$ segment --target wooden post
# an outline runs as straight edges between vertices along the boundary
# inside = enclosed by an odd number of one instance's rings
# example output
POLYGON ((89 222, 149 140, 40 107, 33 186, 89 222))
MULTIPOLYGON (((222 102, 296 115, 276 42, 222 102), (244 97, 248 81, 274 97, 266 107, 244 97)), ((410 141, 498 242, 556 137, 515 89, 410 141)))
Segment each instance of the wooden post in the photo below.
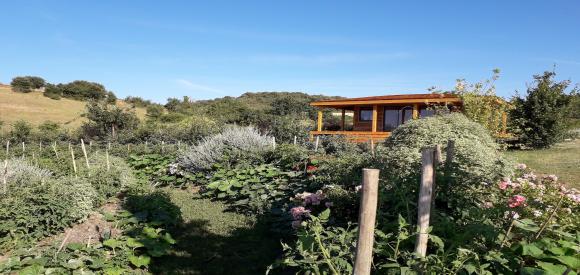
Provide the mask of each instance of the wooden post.
POLYGON ((177 144, 177 148, 179 151, 181 147, 181 143, 180 140, 178 140, 177 144))
POLYGON ((317 135, 315 143, 315 152, 319 151, 318 150, 319 142, 319 136, 317 135))
POLYGON ((3 183, 3 193, 6 194, 7 192, 7 179, 8 165, 8 161, 7 157, 4 161, 4 166, 3 183))
POLYGON ((322 131, 323 118, 323 114, 322 110, 320 110, 318 111, 317 124, 317 130, 318 132, 322 131))
POLYGON ((378 199, 378 190, 379 174, 380 170, 376 169, 363 169, 363 174, 362 193, 359 214, 359 222, 358 239, 356 249, 356 254, 354 270, 353 274, 358 275, 366 275, 370 274, 372 259, 372 252, 373 248, 376 214, 378 199))
POLYGON ((70 142, 69 144, 69 148, 71 153, 72 162, 73 164, 73 168, 75 176, 76 178, 77 176, 77 169, 74 153, 74 149, 70 146, 70 142))
POLYGON ((90 176, 90 167, 88 158, 85 146, 84 141, 85 140, 81 139, 81 146, 84 156, 86 164, 87 170, 88 175, 90 176))
POLYGON ((375 151, 374 148, 375 150, 374 146, 375 148, 374 141, 374 140, 371 136, 370 141, 371 152, 373 156, 375 155, 375 151))
POLYGON ((344 131, 345 131, 345 122, 346 110, 343 109, 342 111, 341 118, 341 130, 344 131))
POLYGON ((421 257, 425 257, 428 243, 428 230, 430 217, 432 196, 435 172, 434 169, 434 160, 435 148, 424 148, 422 151, 422 162, 421 181, 418 204, 418 233, 415 248, 415 252, 421 257))
POLYGON ((42 151, 42 141, 39 141, 39 155, 42 151))
POLYGON ((55 158, 56 157, 58 158, 57 143, 58 142, 54 141, 53 148, 55 154, 55 158))
POLYGON ((272 137, 272 144, 274 151, 276 148, 276 141, 275 137, 272 137))
POLYGON ((25 149, 26 149, 25 146, 25 142, 22 142, 22 152, 24 157, 25 149))
POLYGON ((419 106, 418 104, 414 104, 413 107, 412 118, 414 119, 418 119, 419 117, 419 106))
POLYGON ((294 139, 294 140, 293 144, 296 145, 297 145, 297 136, 295 134, 294 139))
POLYGON ((161 141, 161 153, 165 152, 164 151, 164 141, 161 141))
POLYGON ((378 105, 373 105, 372 120, 372 132, 377 132, 377 128, 378 112, 378 105))
POLYGON ((111 150, 111 145, 110 140, 107 145, 107 149, 110 150, 111 150))
POLYGON ((6 157, 7 159, 9 155, 10 141, 11 140, 7 140, 6 147, 6 157))
POLYGON ((109 152, 107 148, 106 150, 106 163, 107 171, 110 171, 110 165, 109 156, 109 152))
POLYGON ((128 142, 127 146, 127 150, 129 154, 130 152, 130 145, 128 142))

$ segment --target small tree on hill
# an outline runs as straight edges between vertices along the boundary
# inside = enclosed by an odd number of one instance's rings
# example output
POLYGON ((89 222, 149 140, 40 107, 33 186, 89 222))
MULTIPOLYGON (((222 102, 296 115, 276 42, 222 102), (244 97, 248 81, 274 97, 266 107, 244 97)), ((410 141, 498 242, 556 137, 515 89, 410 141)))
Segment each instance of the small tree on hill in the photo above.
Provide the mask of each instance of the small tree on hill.
POLYGON ((27 77, 16 77, 14 78, 13 78, 10 85, 11 85, 13 90, 17 92, 21 92, 26 93, 31 92, 34 87, 34 85, 32 81, 27 77))
POLYGON ((525 97, 515 96, 512 101, 515 107, 511 113, 513 125, 519 134, 521 140, 525 145, 536 148, 543 148, 548 147, 562 140, 567 130, 565 118, 567 109, 569 105, 571 97, 565 92, 570 84, 569 80, 557 82, 554 79, 556 72, 544 72, 544 75, 534 75, 534 84, 527 89, 527 94, 525 97))
POLYGON ((85 116, 89 121, 83 125, 83 131, 86 136, 95 137, 93 136, 104 137, 110 134, 114 139, 120 130, 131 130, 136 128, 139 122, 139 120, 133 111, 126 110, 113 105, 109 105, 103 102, 93 101, 87 104, 85 116))
POLYGON ((36 76, 26 76, 30 81, 31 82, 34 89, 39 89, 46 86, 46 82, 43 78, 36 76))

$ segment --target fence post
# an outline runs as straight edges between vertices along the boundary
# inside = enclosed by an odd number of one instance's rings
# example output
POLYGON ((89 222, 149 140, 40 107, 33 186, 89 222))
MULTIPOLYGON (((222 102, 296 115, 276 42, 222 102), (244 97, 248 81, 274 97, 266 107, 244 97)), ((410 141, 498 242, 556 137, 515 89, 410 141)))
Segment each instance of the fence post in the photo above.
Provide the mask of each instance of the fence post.
POLYGON ((276 148, 276 141, 275 137, 272 137, 272 145, 274 151, 276 148))
POLYGON ((359 213, 359 223, 358 238, 356 250, 355 264, 353 274, 358 275, 366 275, 370 274, 372 259, 372 252, 374 240, 374 235, 378 197, 378 188, 379 174, 380 170, 376 169, 363 169, 363 177, 361 201, 359 213))
POLYGON ((25 154, 25 148, 26 150, 25 146, 25 142, 22 142, 22 154, 23 158, 25 154))
POLYGON ((88 158, 85 146, 84 140, 82 138, 81 140, 81 146, 84 156, 86 164, 87 170, 88 175, 90 176, 90 167, 88 158))
POLYGON ((370 141, 371 152, 374 157, 375 154, 375 146, 373 138, 371 136, 370 141))
POLYGON ((416 241, 415 252, 421 257, 425 257, 427 248, 428 238, 428 231, 432 201, 432 197, 435 173, 434 166, 436 149, 432 148, 424 148, 422 151, 422 166, 420 187, 418 205, 418 233, 416 241))
POLYGON ((109 152, 107 148, 106 150, 106 163, 107 171, 110 171, 110 165, 109 156, 109 152))
POLYGON ((57 144, 56 140, 55 142, 54 140, 53 149, 55 153, 55 157, 58 158, 57 144))
POLYGON ((319 151, 318 150, 319 141, 319 137, 317 134, 315 144, 315 152, 319 151))
POLYGON ((3 193, 6 194, 7 192, 7 179, 8 165, 8 161, 7 157, 4 161, 4 166, 3 183, 3 193))
POLYGON ((69 144, 69 148, 71 153, 71 155, 73 166, 74 173, 75 175, 75 179, 77 176, 77 169, 74 153, 74 149, 70 146, 70 142, 69 144))
POLYGON ((297 136, 295 134, 294 139, 294 140, 293 144, 296 145, 297 145, 297 136))
POLYGON ((6 147, 6 157, 7 159, 9 155, 10 141, 11 140, 7 140, 6 147))

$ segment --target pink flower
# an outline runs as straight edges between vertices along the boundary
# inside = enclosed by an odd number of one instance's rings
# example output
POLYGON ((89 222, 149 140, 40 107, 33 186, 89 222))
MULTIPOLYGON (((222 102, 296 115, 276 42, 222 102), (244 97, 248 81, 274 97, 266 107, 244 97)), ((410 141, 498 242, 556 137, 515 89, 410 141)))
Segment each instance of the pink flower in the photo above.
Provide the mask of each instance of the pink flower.
POLYGON ((511 184, 507 181, 503 180, 498 184, 499 189, 503 190, 507 189, 507 187, 511 184))
POLYGON ((302 206, 298 206, 300 207, 295 207, 290 210, 291 214, 295 221, 296 220, 301 220, 302 217, 307 217, 309 214, 310 212, 311 211, 306 209, 302 206))
POLYGON ((510 208, 514 208, 524 204, 526 200, 527 199, 523 196, 519 195, 515 195, 508 201, 508 205, 510 208))
POLYGON ((516 165, 516 168, 522 170, 526 169, 527 167, 527 165, 523 163, 520 163, 516 165))

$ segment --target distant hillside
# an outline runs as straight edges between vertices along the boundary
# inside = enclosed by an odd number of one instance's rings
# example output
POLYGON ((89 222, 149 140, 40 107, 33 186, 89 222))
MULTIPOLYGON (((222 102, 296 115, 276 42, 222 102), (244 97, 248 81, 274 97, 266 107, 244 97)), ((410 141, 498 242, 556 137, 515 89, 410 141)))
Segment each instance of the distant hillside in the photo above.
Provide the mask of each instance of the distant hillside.
MULTIPOLYGON (((11 91, 10 86, 2 85, 0 88, 0 121, 4 122, 3 130, 7 130, 11 124, 18 120, 24 120, 34 125, 38 125, 47 120, 59 123, 66 128, 72 129, 80 126, 85 119, 80 116, 85 110, 86 102, 63 98, 59 100, 55 100, 45 97, 39 92, 23 93, 19 93, 11 91)), ((142 108, 137 108, 136 113, 139 118, 144 118, 146 111, 142 108)), ((120 106, 128 106, 125 102, 119 100, 117 103, 120 106)))

